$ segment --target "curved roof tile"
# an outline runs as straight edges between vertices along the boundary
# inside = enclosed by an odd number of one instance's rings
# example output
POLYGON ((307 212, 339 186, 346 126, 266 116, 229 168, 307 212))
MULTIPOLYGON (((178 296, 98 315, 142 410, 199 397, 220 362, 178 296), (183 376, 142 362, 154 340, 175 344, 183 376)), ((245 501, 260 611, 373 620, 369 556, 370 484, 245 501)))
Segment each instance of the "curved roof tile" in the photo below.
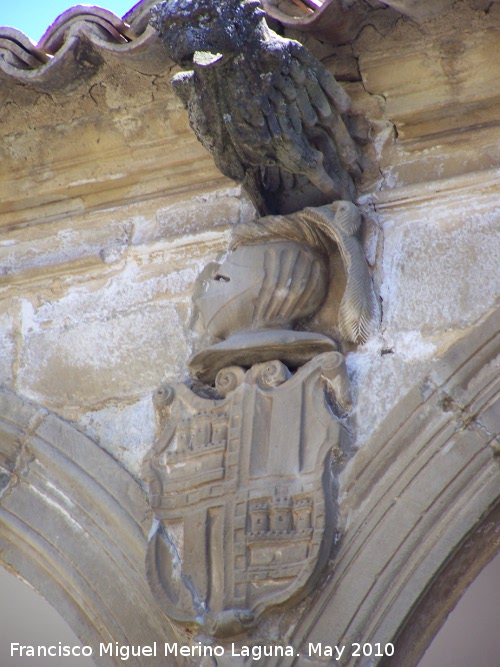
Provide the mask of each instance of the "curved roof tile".
POLYGON ((87 7, 78 5, 69 9, 59 16, 43 35, 38 46, 43 50, 54 55, 63 45, 66 35, 73 25, 82 24, 89 28, 96 27, 105 39, 118 43, 127 43, 137 37, 130 26, 110 11, 97 7, 87 7))
MULTIPOLYGON (((328 35, 329 38, 338 39, 342 34, 341 24, 346 21, 346 27, 350 28, 346 14, 359 15, 362 10, 369 8, 361 6, 369 4, 358 0, 261 0, 268 14, 285 25, 328 35)), ((447 10, 452 4, 454 0, 381 0, 377 3, 382 7, 389 7, 418 20, 427 18, 447 10)), ((377 2, 374 2, 372 9, 376 8, 377 2)))
POLYGON ((286 26, 312 32, 316 35, 326 37, 331 43, 339 43, 346 42, 355 37, 359 30, 362 20, 372 10, 367 3, 356 0, 305 0, 261 0, 267 14, 286 26))
POLYGON ((78 5, 62 13, 45 33, 37 45, 21 32, 12 28, 0 28, 0 79, 12 80, 31 85, 45 92, 66 92, 77 87, 83 80, 88 80, 105 61, 118 58, 121 63, 147 74, 154 74, 163 71, 169 64, 156 33, 148 24, 150 7, 155 0, 145 0, 137 4, 122 20, 110 11, 96 7, 78 5))
MULTIPOLYGON (((158 0, 142 0, 121 19, 110 11, 98 7, 78 5, 62 13, 47 30, 37 46, 21 32, 12 28, 0 28, 0 79, 25 83, 45 92, 66 92, 78 86, 83 81, 88 80, 105 61, 118 59, 119 63, 147 74, 157 74, 167 69, 171 64, 162 49, 160 41, 153 28, 148 25, 150 7, 158 0)), ((269 16, 288 26, 312 31, 319 36, 325 36, 332 43, 346 42, 357 34, 365 16, 370 10, 368 3, 354 0, 261 0, 269 16)), ((404 11, 404 7, 411 4, 410 0, 386 0, 380 5, 390 5, 404 11)), ((440 6, 452 0, 431 0, 440 6)), ((425 0, 426 5, 431 1, 425 0)))

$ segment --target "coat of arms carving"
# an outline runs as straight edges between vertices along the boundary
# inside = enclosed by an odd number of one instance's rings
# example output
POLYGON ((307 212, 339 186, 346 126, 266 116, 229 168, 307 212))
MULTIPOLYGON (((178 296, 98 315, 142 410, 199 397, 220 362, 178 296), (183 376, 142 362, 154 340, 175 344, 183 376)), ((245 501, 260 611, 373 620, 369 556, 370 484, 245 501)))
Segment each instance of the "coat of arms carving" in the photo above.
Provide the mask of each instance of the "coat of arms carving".
POLYGON ((218 638, 237 636, 250 629, 269 608, 295 603, 314 587, 330 555, 336 526, 336 479, 349 451, 349 433, 344 419, 349 403, 349 386, 344 358, 333 338, 306 326, 328 300, 332 279, 331 257, 336 251, 343 263, 343 292, 336 312, 339 336, 354 342, 364 341, 376 324, 378 312, 368 269, 356 234, 361 221, 359 210, 348 201, 285 216, 271 216, 235 227, 229 254, 213 273, 206 290, 194 299, 203 329, 209 338, 189 361, 191 384, 178 383, 160 388, 156 398, 160 433, 147 458, 145 473, 155 520, 148 545, 147 574, 153 593, 171 620, 218 638))
POLYGON ((157 520, 149 545, 148 574, 155 593, 170 617, 180 622, 198 625, 216 637, 240 633, 246 626, 251 626, 266 609, 304 595, 313 584, 328 556, 335 526, 332 493, 332 450, 340 460, 348 442, 348 431, 333 415, 325 396, 332 385, 347 387, 342 354, 329 351, 316 357, 291 376, 286 366, 278 360, 256 364, 246 371, 240 367, 223 368, 217 375, 216 386, 222 397, 218 399, 201 398, 183 384, 172 386, 170 420, 150 455, 150 502, 157 520))

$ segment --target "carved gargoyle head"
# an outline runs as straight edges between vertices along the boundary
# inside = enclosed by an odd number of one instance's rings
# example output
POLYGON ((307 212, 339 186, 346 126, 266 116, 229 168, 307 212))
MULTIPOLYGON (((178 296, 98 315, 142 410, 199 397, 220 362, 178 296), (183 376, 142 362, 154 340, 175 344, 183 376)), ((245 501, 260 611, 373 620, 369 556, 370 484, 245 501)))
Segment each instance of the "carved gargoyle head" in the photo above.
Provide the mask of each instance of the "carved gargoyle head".
POLYGON ((236 55, 241 51, 242 46, 255 39, 260 34, 258 26, 263 24, 264 13, 257 0, 165 0, 152 8, 151 12, 152 16, 151 23, 158 32, 169 56, 178 64, 185 67, 192 63, 195 52, 208 52, 213 54, 236 55))

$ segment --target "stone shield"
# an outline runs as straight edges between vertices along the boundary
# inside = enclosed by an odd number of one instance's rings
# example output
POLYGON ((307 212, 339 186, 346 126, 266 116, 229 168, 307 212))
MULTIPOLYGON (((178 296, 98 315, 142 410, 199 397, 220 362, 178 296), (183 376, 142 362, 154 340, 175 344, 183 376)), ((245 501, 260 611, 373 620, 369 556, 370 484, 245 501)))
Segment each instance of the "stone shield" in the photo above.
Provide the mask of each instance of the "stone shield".
POLYGON ((232 636, 253 625, 268 607, 294 602, 310 591, 330 554, 335 526, 334 478, 331 470, 344 458, 349 433, 331 408, 344 402, 347 384, 343 355, 333 351, 316 357, 293 375, 279 360, 254 365, 247 371, 237 366, 220 370, 216 383, 219 398, 203 398, 181 383, 169 388, 170 416, 148 459, 149 499, 155 518, 148 545, 147 572, 151 589, 169 617, 178 622, 193 625, 217 637, 232 636))

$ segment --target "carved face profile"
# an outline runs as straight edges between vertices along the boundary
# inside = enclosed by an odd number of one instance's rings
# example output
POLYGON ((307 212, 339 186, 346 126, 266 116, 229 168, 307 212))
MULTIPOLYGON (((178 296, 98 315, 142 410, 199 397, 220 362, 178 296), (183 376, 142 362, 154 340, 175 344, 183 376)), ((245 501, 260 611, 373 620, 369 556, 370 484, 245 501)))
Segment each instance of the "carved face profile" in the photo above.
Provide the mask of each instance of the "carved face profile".
POLYGON ((291 241, 274 240, 266 243, 257 243, 239 246, 231 252, 210 280, 206 292, 196 300, 195 304, 203 321, 205 331, 215 338, 224 339, 237 332, 266 329, 291 329, 296 321, 306 319, 316 312, 325 298, 328 275, 328 268, 324 260, 307 246, 291 241))

